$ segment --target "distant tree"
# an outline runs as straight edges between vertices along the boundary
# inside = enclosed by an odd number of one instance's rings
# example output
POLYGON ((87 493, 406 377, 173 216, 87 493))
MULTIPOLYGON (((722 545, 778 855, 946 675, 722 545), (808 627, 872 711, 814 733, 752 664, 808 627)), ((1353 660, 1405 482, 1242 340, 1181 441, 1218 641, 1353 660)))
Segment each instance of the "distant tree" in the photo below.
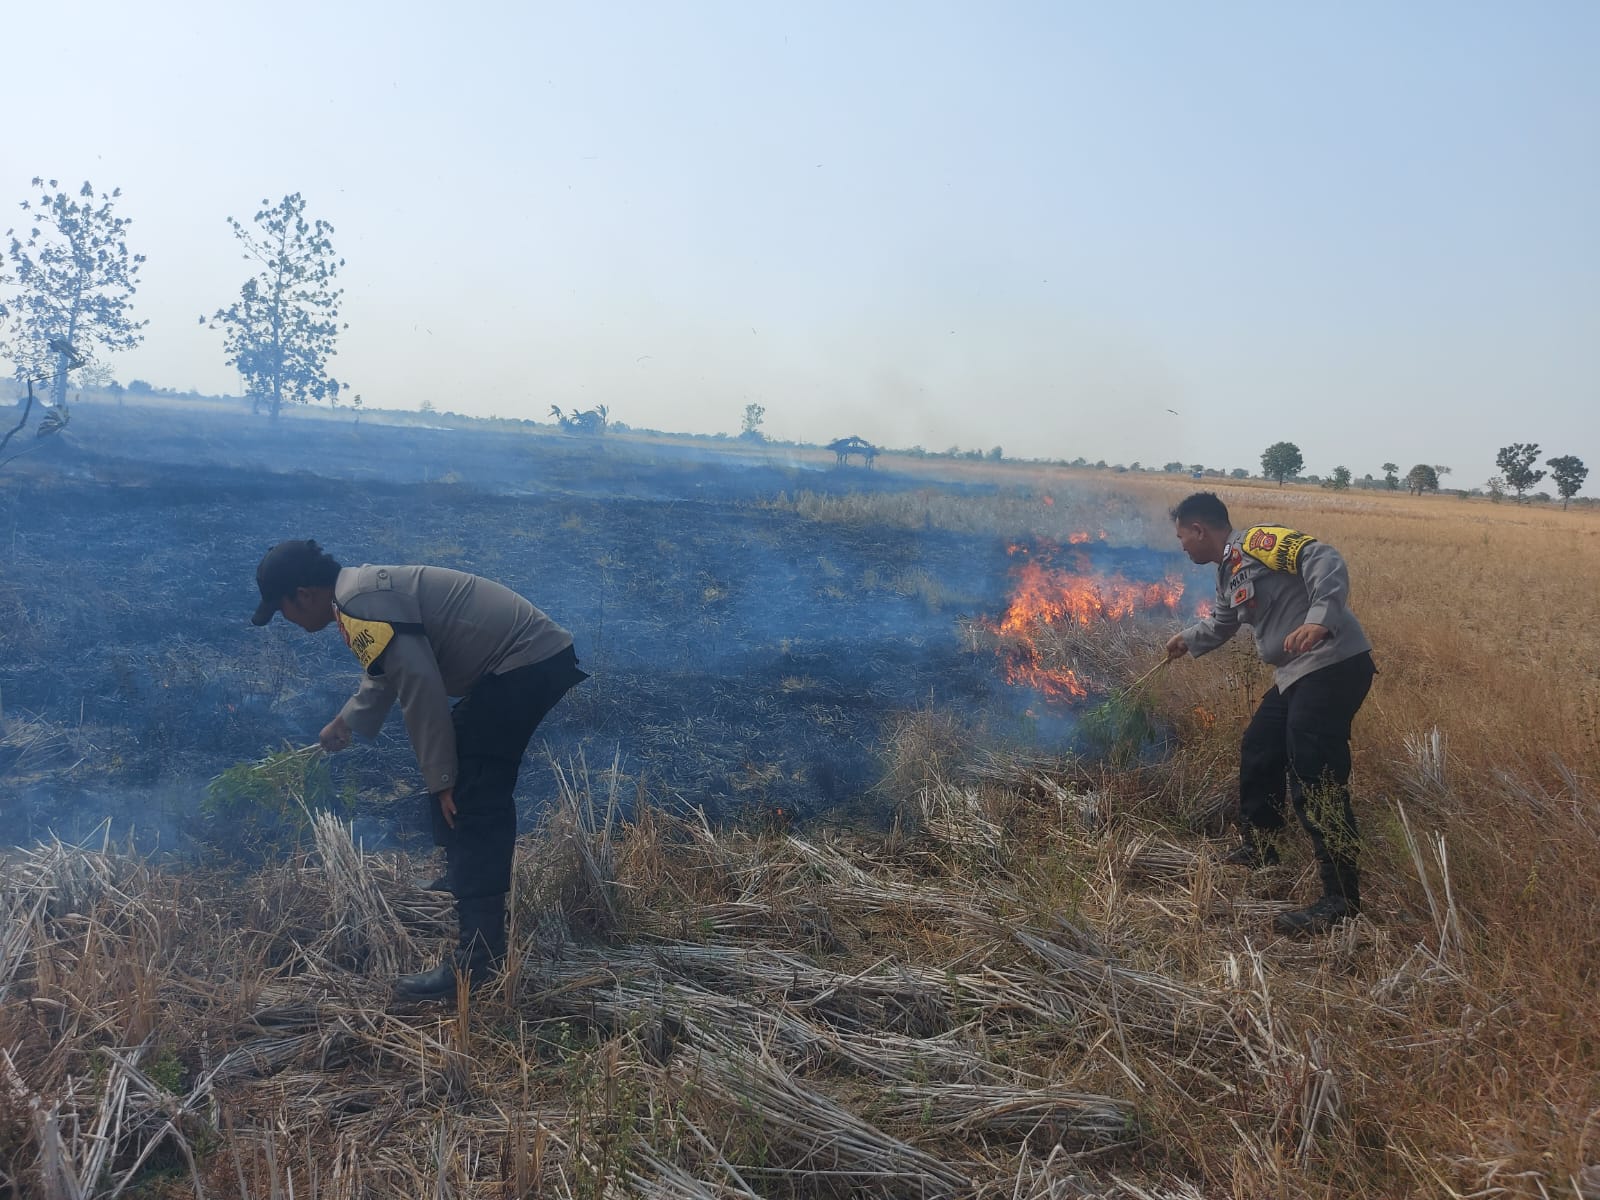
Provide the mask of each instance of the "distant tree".
MULTIPOLYGON (((583 411, 574 410, 570 415, 566 414, 557 406, 552 406, 550 412, 557 421, 562 430, 566 432, 598 436, 606 432, 609 419, 609 408, 604 405, 597 405, 589 410, 583 411)), ((723 433, 715 436, 726 441, 727 435, 723 433)))
POLYGON ((1449 465, 1433 464, 1433 467, 1437 475, 1441 480, 1445 477, 1452 473, 1452 469, 1449 465))
POLYGON ((1299 447, 1292 442, 1282 441, 1271 445, 1260 455, 1263 475, 1278 482, 1281 488, 1286 478, 1296 476, 1303 468, 1303 458, 1299 447))
POLYGON ((1174 461, 1164 464, 1162 471, 1170 473, 1181 473, 1185 471, 1185 465, 1181 462, 1174 461))
POLYGON ((1580 490, 1588 473, 1587 467, 1577 456, 1567 455, 1545 460, 1552 478, 1563 501, 1563 510, 1567 508, 1571 498, 1580 490))
POLYGON ((1324 482, 1324 486, 1332 490, 1346 490, 1350 487, 1351 473, 1347 467, 1341 465, 1335 467, 1330 477, 1324 482))
POLYGON ((1516 443, 1499 449, 1496 463, 1506 483, 1516 494, 1518 501, 1522 500, 1526 492, 1544 477, 1545 471, 1534 469, 1533 465, 1537 459, 1539 448, 1538 443, 1516 443))
POLYGON ((354 424, 359 425, 363 403, 363 397, 360 393, 354 395, 352 401, 352 405, 355 415, 354 424))
POLYGON ((1484 486, 1487 493, 1492 502, 1498 503, 1504 500, 1505 481, 1498 476, 1488 478, 1484 486))
POLYGON ((431 399, 425 398, 419 403, 419 412, 425 414, 432 414, 436 412, 436 407, 431 399))
POLYGON ((1387 462, 1381 465, 1385 473, 1384 482, 1388 490, 1399 490, 1400 480, 1398 476, 1398 465, 1392 462, 1387 462))
POLYGON ((1247 469, 1243 468, 1235 468, 1230 471, 1229 476, 1234 479, 1239 480, 1249 479, 1249 473, 1247 469))
POLYGON ((1196 474, 1203 475, 1205 472, 1205 468, 1203 464, 1200 463, 1190 464, 1190 470, 1191 474, 1196 474))
POLYGON ((1129 464, 1128 470, 1135 472, 1138 472, 1143 470, 1141 463, 1139 461, 1135 461, 1129 464))
POLYGON ((997 445, 991 448, 988 454, 989 461, 998 462, 1002 461, 1003 455, 1002 447, 997 445))
POLYGON ((1437 492, 1439 488, 1439 480, 1436 470, 1433 466, 1425 464, 1415 464, 1408 473, 1405 481, 1408 489, 1411 493, 1419 496, 1426 492, 1437 492))
POLYGON ((766 411, 764 406, 758 403, 750 403, 745 406, 742 418, 742 424, 741 437, 752 440, 761 440, 763 436, 760 432, 760 428, 764 421, 766 411))
POLYGON ((307 221, 303 196, 294 192, 275 205, 263 200, 250 228, 231 216, 227 222, 249 258, 259 264, 259 272, 242 285, 238 301, 213 313, 208 326, 223 331, 228 364, 238 369, 255 412, 266 406, 272 419, 278 418, 283 405, 335 399, 343 386, 327 373, 327 361, 335 354, 338 334, 346 327, 338 321, 342 291, 333 284, 345 261, 334 254, 331 237, 335 229, 324 220, 307 221))
POLYGON ((37 200, 21 202, 28 224, 25 241, 15 230, 7 230, 18 289, 13 307, 20 343, 14 352, 17 379, 48 379, 50 405, 59 406, 65 401, 70 367, 95 361, 96 353, 131 349, 143 341, 146 322, 132 320, 131 309, 144 256, 130 253, 125 239, 131 220, 114 212, 120 189, 98 195, 86 180, 74 196, 59 188, 57 180, 32 179, 34 189, 46 189, 37 200))
POLYGON ((115 382, 113 369, 109 363, 99 362, 87 364, 76 371, 77 386, 85 390, 98 391, 107 390, 115 382))

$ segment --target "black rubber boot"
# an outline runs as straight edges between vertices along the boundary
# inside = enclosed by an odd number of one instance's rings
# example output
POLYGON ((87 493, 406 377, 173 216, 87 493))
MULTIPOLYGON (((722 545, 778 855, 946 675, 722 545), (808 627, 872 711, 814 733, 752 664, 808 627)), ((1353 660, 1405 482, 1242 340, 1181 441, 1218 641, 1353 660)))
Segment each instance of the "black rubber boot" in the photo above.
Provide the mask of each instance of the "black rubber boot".
POLYGON ((1359 874, 1354 862, 1333 860, 1319 863, 1319 871, 1323 884, 1325 896, 1337 896, 1344 900, 1351 915, 1358 913, 1361 907, 1359 883, 1359 874))
POLYGON ((1344 897, 1325 895, 1309 907, 1280 913, 1274 918, 1274 927, 1280 934, 1299 937, 1312 937, 1330 932, 1337 925, 1355 916, 1357 912, 1344 897))
POLYGON ((1289 936, 1310 937, 1327 933, 1340 924, 1356 916, 1360 910, 1359 879, 1355 865, 1347 863, 1321 863, 1320 868, 1325 894, 1315 903, 1304 909, 1279 913, 1273 923, 1278 932, 1289 936))
POLYGON ((415 1002, 449 1002, 457 997, 458 975, 465 977, 472 988, 487 982, 504 961, 506 950, 504 919, 504 895, 459 900, 456 905, 460 929, 457 948, 440 964, 429 971, 398 976, 394 988, 396 1000, 415 1002))
POLYGON ((1245 867, 1252 870, 1276 865, 1281 861, 1276 847, 1269 841, 1263 839, 1255 830, 1247 826, 1243 828, 1241 844, 1222 859, 1224 865, 1245 867))
POLYGON ((396 1000, 415 1002, 442 1002, 452 1000, 457 996, 457 968, 454 952, 441 963, 429 971, 400 975, 396 980, 394 990, 396 1000))

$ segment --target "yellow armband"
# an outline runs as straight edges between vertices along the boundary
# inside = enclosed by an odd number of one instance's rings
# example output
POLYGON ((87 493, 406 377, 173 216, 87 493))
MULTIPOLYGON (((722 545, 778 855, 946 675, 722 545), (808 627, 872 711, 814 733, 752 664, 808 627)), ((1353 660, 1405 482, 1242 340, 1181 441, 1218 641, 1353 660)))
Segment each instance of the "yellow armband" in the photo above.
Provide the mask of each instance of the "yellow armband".
POLYGON ((335 615, 344 639, 368 675, 382 675, 377 663, 396 635, 402 633, 425 633, 420 624, 398 622, 394 623, 357 618, 335 607, 335 615))
POLYGON ((1298 573, 1298 561, 1303 548, 1317 539, 1286 527, 1254 526, 1247 530, 1242 540, 1242 547, 1244 552, 1273 570, 1298 573))

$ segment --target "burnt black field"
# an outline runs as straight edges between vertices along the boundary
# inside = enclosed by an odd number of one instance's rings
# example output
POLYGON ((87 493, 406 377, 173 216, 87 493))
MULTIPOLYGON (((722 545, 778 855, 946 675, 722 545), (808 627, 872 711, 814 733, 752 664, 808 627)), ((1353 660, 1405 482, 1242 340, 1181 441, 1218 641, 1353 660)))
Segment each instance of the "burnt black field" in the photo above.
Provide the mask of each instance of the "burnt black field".
MULTIPOLYGON (((315 537, 343 562, 425 562, 477 572, 511 585, 573 631, 582 665, 594 675, 543 724, 525 766, 518 798, 527 820, 553 792, 551 762, 619 763, 656 798, 699 806, 715 821, 782 810, 788 820, 839 812, 871 819, 886 729, 900 714, 932 704, 1002 737, 1037 729, 1018 716, 1035 701, 1000 681, 994 657, 960 636, 962 619, 999 611, 1006 596, 1010 529, 980 533, 808 519, 774 500, 799 493, 939 492, 960 499, 988 496, 1004 484, 937 484, 892 469, 806 465, 777 447, 584 439, 544 431, 429 429, 296 416, 274 424, 242 413, 82 405, 68 434, 0 473, 0 810, 0 840, 80 839, 103 825, 148 847, 187 848, 206 781, 230 765, 312 740, 356 684, 356 666, 334 630, 313 636, 278 621, 264 631, 250 626, 256 559, 282 537, 315 537)), ((379 739, 331 760, 336 782, 353 796, 367 842, 411 839, 420 829, 419 780, 397 711, 379 739)), ((1160 576, 1172 559, 1108 543, 1092 552, 1130 574, 1160 576)))

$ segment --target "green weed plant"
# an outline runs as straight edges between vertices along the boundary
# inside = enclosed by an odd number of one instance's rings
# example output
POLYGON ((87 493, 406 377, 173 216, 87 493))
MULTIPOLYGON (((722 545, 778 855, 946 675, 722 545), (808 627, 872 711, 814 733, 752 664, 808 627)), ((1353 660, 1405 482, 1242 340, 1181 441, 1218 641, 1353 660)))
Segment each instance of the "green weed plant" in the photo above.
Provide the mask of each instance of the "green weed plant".
POLYGON ((1078 725, 1078 738, 1084 755, 1120 769, 1134 765, 1148 746, 1157 739, 1160 729, 1155 706, 1144 693, 1116 693, 1085 711, 1078 725))
POLYGON ((287 746, 259 760, 233 765, 211 781, 201 804, 206 840, 219 851, 248 860, 262 860, 299 847, 307 837, 316 814, 324 810, 348 817, 354 798, 337 791, 325 755, 317 745, 298 749, 287 746))

